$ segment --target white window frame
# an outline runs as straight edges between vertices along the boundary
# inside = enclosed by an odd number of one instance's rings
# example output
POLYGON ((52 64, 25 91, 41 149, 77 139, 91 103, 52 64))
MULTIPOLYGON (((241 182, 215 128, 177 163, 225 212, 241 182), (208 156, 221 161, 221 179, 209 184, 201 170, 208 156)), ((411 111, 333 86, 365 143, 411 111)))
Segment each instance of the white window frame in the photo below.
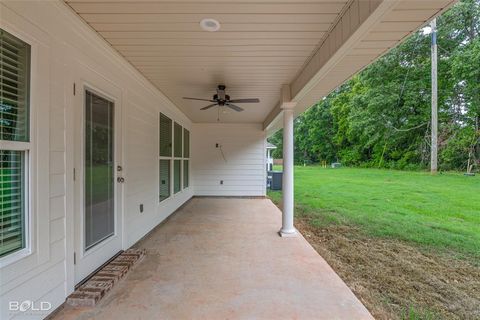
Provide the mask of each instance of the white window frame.
MULTIPOLYGON (((162 200, 159 199, 159 203, 163 203, 180 195, 186 190, 190 189, 190 171, 190 147, 191 133, 189 129, 188 129, 179 122, 176 121, 171 117, 165 113, 159 111, 159 118, 158 122, 160 126, 160 120, 161 115, 168 117, 172 121, 171 130, 172 143, 171 152, 171 156, 160 156, 160 152, 158 152, 158 165, 159 171, 160 169, 160 160, 170 160, 170 182, 169 180, 170 193, 169 197, 162 200), (176 158, 175 153, 175 124, 179 125, 181 129, 181 156, 176 158), (175 179, 174 164, 176 160, 180 160, 180 190, 176 193, 174 189, 175 183, 174 184, 175 179), (184 130, 188 130, 189 134, 189 157, 185 157, 184 150, 184 130), (189 172, 189 186, 187 187, 184 186, 184 160, 188 160, 189 172)), ((160 127, 158 129, 159 141, 160 143, 160 127)), ((158 177, 158 181, 160 182, 160 170, 159 172, 158 177)), ((160 195, 160 190, 158 190, 158 195, 160 195)))
POLYGON ((182 127, 182 147, 181 176, 181 191, 189 189, 191 184, 190 175, 191 177, 191 169, 190 167, 191 163, 190 158, 190 154, 191 150, 190 151, 191 139, 191 134, 190 130, 184 127, 182 127), (186 188, 184 185, 184 165, 186 159, 188 162, 188 185, 186 188), (187 130, 189 134, 188 154, 189 156, 185 158, 185 151, 184 147, 185 141, 185 130, 187 130))
POLYGON ((174 144, 174 125, 175 121, 169 116, 163 112, 159 112, 159 116, 157 122, 159 126, 157 131, 158 131, 159 142, 157 146, 160 146, 160 141, 161 137, 160 130, 160 120, 162 115, 169 118, 171 122, 171 152, 170 156, 160 156, 160 148, 157 153, 158 157, 158 166, 159 170, 158 175, 158 188, 159 188, 160 184, 160 160, 170 160, 169 167, 170 171, 169 184, 169 196, 161 201, 160 198, 160 188, 158 191, 158 203, 163 203, 170 199, 174 196, 173 187, 173 166, 174 144))
MULTIPOLYGON (((31 208, 30 202, 31 184, 30 174, 31 168, 31 164, 30 157, 32 146, 31 142, 17 142, 0 140, 2 144, 1 150, 14 151, 24 151, 24 184, 22 190, 24 193, 23 202, 24 200, 24 215, 23 228, 22 232, 24 237, 25 247, 12 252, 0 258, 0 268, 4 267, 32 254, 31 235, 31 208)), ((28 121, 31 122, 31 117, 28 121)))
POLYGON ((22 234, 23 233, 25 247, 7 254, 0 258, 0 269, 18 261, 32 254, 32 227, 33 223, 32 218, 32 198, 31 196, 33 184, 32 177, 32 154, 34 151, 34 144, 32 141, 32 132, 34 132, 34 127, 32 105, 32 72, 33 56, 36 52, 35 47, 33 43, 23 38, 16 33, 2 27, 2 29, 9 33, 18 39, 30 46, 29 66, 28 75, 29 89, 28 100, 28 142, 18 141, 0 140, 1 145, 0 150, 13 151, 20 151, 24 152, 24 165, 23 172, 24 183, 22 187, 24 205, 23 226, 22 234))
POLYGON ((183 141, 184 143, 183 135, 183 131, 184 127, 179 123, 175 121, 173 121, 172 130, 173 130, 172 135, 172 146, 173 144, 172 153, 173 157, 172 158, 172 188, 173 196, 175 196, 182 193, 184 188, 183 187, 183 141), (181 129, 181 142, 180 146, 181 150, 181 156, 176 158, 174 149, 175 145, 175 124, 179 125, 181 129), (180 162, 180 178, 179 176, 180 182, 179 191, 175 192, 174 188, 175 186, 174 180, 175 182, 174 162, 177 160, 181 161, 180 162))
POLYGON ((160 160, 168 160, 170 161, 169 166, 170 171, 169 174, 170 174, 169 181, 169 196, 166 198, 162 200, 160 200, 160 187, 159 189, 160 184, 158 182, 158 203, 163 203, 168 200, 172 198, 173 194, 172 185, 172 175, 173 177, 172 170, 172 158, 164 156, 159 156, 158 159, 158 167, 159 169, 158 180, 160 183, 160 160))

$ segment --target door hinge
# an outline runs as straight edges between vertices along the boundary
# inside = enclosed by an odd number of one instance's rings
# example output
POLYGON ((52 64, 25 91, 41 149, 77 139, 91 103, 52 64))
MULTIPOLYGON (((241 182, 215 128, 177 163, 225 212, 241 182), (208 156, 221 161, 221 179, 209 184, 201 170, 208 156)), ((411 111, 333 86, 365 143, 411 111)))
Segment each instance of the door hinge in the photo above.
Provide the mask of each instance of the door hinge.
POLYGON ((73 95, 76 95, 76 83, 73 83, 73 95))
POLYGON ((75 266, 76 263, 76 254, 74 251, 73 256, 73 260, 75 266))
POLYGON ((73 169, 73 179, 75 182, 76 178, 76 171, 74 167, 73 169))

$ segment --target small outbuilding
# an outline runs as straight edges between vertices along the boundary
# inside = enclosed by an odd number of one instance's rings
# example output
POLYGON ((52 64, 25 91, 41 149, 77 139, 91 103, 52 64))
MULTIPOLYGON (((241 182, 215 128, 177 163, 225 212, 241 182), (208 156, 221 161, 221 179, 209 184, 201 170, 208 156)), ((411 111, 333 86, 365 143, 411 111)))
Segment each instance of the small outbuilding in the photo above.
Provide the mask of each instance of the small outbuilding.
POLYGON ((273 169, 273 161, 272 150, 278 149, 277 148, 277 147, 271 143, 267 142, 266 145, 266 170, 268 171, 272 171, 273 169))

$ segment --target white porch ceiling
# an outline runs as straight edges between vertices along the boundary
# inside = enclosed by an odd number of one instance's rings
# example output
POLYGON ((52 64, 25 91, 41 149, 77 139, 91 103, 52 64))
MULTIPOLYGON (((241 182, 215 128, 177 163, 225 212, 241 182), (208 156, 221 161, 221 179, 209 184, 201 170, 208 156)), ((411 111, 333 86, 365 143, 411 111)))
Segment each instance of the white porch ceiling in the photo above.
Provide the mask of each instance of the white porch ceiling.
POLYGON ((198 110, 209 103, 183 100, 183 96, 211 98, 218 84, 225 84, 232 99, 258 97, 262 102, 258 104, 243 104, 245 111, 240 113, 232 111, 221 115, 221 122, 245 122, 264 123, 267 128, 279 116, 278 104, 282 85, 291 84, 292 96, 300 102, 297 115, 363 67, 396 45, 409 34, 453 2, 454 0, 304 0, 300 2, 289 0, 225 0, 221 1, 183 0, 149 0, 140 2, 115 0, 65 0, 69 6, 174 103, 194 122, 215 122, 217 118, 216 107, 206 111, 198 110), (201 29, 199 23, 203 18, 214 18, 222 24, 219 32, 206 32, 201 29), (328 59, 333 59, 345 42, 352 39, 356 41, 355 46, 350 45, 347 52, 327 70, 322 70, 328 59), (323 60, 318 58, 325 43, 335 35, 337 39, 332 55, 323 60), (345 23, 348 17, 348 27, 339 35, 334 34, 336 24, 345 23), (368 22, 368 29, 355 32, 368 22), (379 11, 373 22, 367 19, 379 11))

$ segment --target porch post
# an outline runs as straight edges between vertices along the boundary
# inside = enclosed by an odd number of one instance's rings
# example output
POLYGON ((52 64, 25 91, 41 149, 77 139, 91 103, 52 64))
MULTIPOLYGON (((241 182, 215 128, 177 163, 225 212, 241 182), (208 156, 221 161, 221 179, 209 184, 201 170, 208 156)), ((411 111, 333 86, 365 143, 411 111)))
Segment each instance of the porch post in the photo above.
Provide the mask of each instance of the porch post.
POLYGON ((297 232, 293 225, 294 219, 294 135, 294 108, 296 104, 290 101, 289 97, 290 87, 285 87, 282 91, 288 90, 288 93, 282 92, 282 99, 283 119, 284 123, 283 128, 283 165, 282 206, 283 210, 282 217, 282 227, 278 234, 282 237, 289 237, 296 236, 297 232))

